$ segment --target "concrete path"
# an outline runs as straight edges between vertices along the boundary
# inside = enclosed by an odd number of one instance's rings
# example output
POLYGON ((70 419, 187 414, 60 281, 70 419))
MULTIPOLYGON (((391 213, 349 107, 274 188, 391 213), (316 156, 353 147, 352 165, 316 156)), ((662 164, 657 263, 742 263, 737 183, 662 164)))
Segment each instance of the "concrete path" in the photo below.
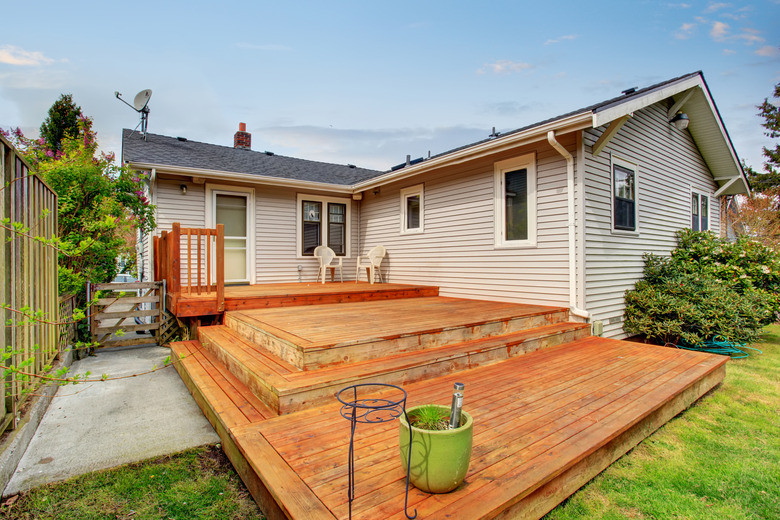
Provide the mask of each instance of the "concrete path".
MULTIPOLYGON (((193 447, 220 442, 219 438, 203 415, 173 367, 169 367, 156 372, 129 378, 60 387, 3 495, 8 496, 40 485, 90 472, 180 451, 193 447)), ((104 372, 111 378, 148 371, 155 365, 161 366, 170 352, 169 348, 153 346, 118 348, 98 351, 97 355, 73 363, 70 374, 81 374, 89 370, 98 379, 104 372)))

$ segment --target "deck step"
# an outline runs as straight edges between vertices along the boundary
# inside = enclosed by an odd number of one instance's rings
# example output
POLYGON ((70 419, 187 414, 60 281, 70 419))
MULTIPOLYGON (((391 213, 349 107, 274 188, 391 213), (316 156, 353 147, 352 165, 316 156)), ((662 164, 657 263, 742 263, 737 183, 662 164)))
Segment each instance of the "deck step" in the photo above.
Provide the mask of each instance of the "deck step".
POLYGON ((420 298, 310 306, 297 309, 293 312, 289 309, 260 309, 229 312, 225 314, 225 325, 299 369, 308 370, 379 358, 400 353, 456 344, 477 339, 507 334, 541 326, 565 322, 569 315, 568 308, 441 297, 420 298))
POLYGON ((371 382, 378 383, 405 384, 493 363, 530 352, 584 338, 589 336, 589 324, 563 322, 544 325, 530 329, 419 350, 400 352, 381 358, 364 360, 307 371, 296 370, 292 365, 277 359, 262 347, 250 341, 227 326, 202 327, 199 332, 201 343, 250 390, 273 410, 282 415, 331 401, 339 389, 353 384, 371 382))
POLYGON ((220 426, 228 429, 238 426, 255 423, 279 415, 257 397, 198 341, 183 341, 170 343, 175 368, 208 419, 222 437, 220 426))

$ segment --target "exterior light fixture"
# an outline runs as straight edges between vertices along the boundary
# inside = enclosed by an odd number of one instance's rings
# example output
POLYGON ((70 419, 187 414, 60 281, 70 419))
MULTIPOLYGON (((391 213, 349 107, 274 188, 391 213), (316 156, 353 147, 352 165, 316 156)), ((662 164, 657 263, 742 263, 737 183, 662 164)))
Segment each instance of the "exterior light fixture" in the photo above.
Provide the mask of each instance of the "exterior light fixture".
POLYGON ((182 184, 181 186, 180 184, 180 190, 182 195, 186 195, 187 193, 187 188, 186 184, 182 184))
POLYGON ((688 126, 690 121, 688 115, 684 113, 680 112, 669 122, 674 125, 678 130, 685 130, 688 126))

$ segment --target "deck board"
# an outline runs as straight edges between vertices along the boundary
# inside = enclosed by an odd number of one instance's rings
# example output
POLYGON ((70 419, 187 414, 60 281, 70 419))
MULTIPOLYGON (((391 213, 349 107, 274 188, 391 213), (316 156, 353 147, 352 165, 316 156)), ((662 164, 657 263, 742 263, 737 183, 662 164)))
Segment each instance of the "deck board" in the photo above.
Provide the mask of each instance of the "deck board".
POLYGON ((386 301, 371 301, 340 304, 336 313, 331 305, 321 305, 304 309, 275 308, 235 311, 232 315, 259 328, 281 331, 307 350, 325 349, 337 345, 345 345, 374 338, 387 339, 433 333, 453 328, 470 328, 515 317, 531 317, 550 313, 553 308, 546 306, 440 297, 429 297, 386 301), (339 327, 334 327, 334 316, 338 319, 339 327))
MULTIPOLYGON (((368 300, 385 300, 434 296, 438 296, 438 287, 430 286, 385 283, 381 284, 370 284, 366 282, 349 283, 269 283, 250 285, 226 286, 224 307, 225 311, 260 308, 270 308, 335 303, 358 302, 368 300)), ((193 292, 188 294, 185 287, 183 292, 177 296, 175 303, 171 300, 169 304, 178 317, 189 317, 215 315, 223 313, 217 309, 216 291, 199 293, 193 292)))
MULTIPOLYGON (((455 379, 466 383, 465 407, 475 419, 474 446, 471 466, 466 481, 457 491, 444 495, 429 495, 413 489, 410 493, 410 509, 417 508, 421 518, 492 518, 523 506, 539 517, 570 493, 573 482, 589 479, 664 422, 723 379, 725 357, 598 338, 589 338, 487 366, 404 386, 409 394, 408 407, 423 402, 448 403, 455 379), (549 496, 557 497, 551 506, 549 496)), ((304 484, 306 491, 298 497, 310 507, 325 507, 335 518, 347 518, 346 469, 349 424, 339 414, 335 404, 234 428, 232 432, 240 451, 268 486, 275 486, 274 480, 288 473, 304 484), (284 467, 274 467, 274 478, 262 478, 269 447, 284 467), (258 436, 266 442, 262 453, 254 447, 258 436)), ((353 518, 403 518, 404 477, 398 458, 397 423, 359 426, 356 438, 357 496, 353 506, 353 518)))

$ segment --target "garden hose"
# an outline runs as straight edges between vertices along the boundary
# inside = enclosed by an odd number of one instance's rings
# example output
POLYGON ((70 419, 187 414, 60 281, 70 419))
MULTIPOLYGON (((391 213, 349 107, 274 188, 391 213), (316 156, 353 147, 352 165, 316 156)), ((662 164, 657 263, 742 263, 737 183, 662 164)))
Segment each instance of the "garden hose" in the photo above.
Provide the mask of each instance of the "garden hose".
POLYGON ((678 348, 723 355, 728 355, 733 359, 738 359, 747 358, 750 354, 742 349, 747 349, 755 351, 759 353, 764 353, 760 350, 740 343, 735 343, 722 338, 716 339, 714 338, 710 340, 705 340, 698 344, 692 345, 685 343, 674 345, 678 348))

